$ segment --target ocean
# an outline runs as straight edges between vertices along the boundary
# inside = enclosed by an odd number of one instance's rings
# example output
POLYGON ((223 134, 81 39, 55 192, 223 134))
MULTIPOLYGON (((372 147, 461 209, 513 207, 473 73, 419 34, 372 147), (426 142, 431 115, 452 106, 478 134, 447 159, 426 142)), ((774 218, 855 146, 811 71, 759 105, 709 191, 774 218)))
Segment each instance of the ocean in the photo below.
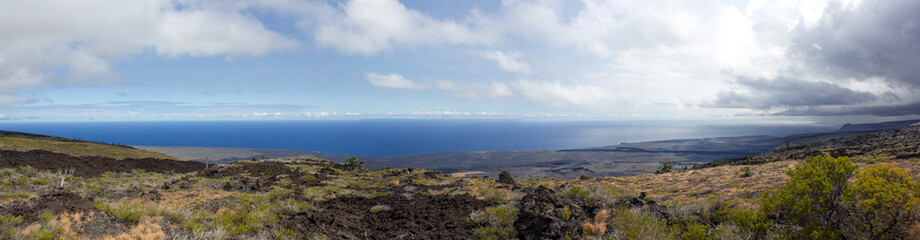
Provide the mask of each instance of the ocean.
POLYGON ((759 135, 785 135, 808 132, 831 131, 833 127, 809 125, 721 125, 698 122, 655 121, 569 121, 491 120, 312 120, 308 121, 182 121, 140 122, 94 122, 38 123, 12 122, 0 123, 0 130, 16 131, 119 144, 145 146, 186 146, 264 148, 310 150, 331 153, 375 156, 379 157, 444 152, 491 151, 548 149, 555 150, 607 146, 626 141, 632 142, 658 140, 759 135))

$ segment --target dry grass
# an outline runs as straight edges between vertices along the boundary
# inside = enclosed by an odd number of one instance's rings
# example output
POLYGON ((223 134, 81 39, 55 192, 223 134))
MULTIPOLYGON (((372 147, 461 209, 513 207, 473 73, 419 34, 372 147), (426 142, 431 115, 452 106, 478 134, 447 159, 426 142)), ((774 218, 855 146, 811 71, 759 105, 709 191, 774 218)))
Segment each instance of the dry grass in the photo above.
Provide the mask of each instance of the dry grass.
POLYGON ((234 192, 222 191, 224 190, 204 189, 197 190, 186 190, 163 193, 160 200, 155 203, 164 206, 189 205, 195 205, 207 202, 216 199, 225 197, 230 195, 234 192))
POLYGON ((467 177, 471 175, 481 174, 485 174, 488 172, 478 171, 470 171, 466 172, 459 172, 450 174, 451 177, 455 177, 460 178, 467 177))
POLYGON ((128 232, 120 234, 116 236, 109 236, 102 238, 105 240, 153 240, 166 238, 166 235, 161 226, 163 220, 163 216, 155 216, 151 217, 145 217, 135 226, 131 228, 128 232))
POLYGON ((40 221, 29 225, 21 229, 20 235, 25 236, 34 236, 44 232, 54 232, 56 236, 58 236, 62 239, 78 239, 77 231, 74 229, 78 229, 90 221, 97 214, 94 212, 90 212, 86 213, 80 212, 74 213, 66 213, 60 214, 44 222, 40 221))
POLYGON ((611 216, 611 211, 608 209, 601 209, 595 216, 591 221, 585 222, 582 226, 585 232, 590 235, 602 235, 606 233, 608 224, 607 222, 611 216))
POLYGON ((11 199, 0 200, 0 206, 1 206, 17 201, 17 200, 22 201, 28 201, 28 198, 9 198, 11 199))
POLYGON ((724 199, 739 199, 739 203, 752 207, 758 198, 758 194, 764 191, 775 189, 782 185, 788 177, 784 172, 796 165, 797 161, 781 161, 759 165, 737 166, 724 166, 701 169, 680 171, 662 174, 651 174, 621 177, 606 177, 599 180, 617 188, 621 189, 625 192, 646 192, 648 197, 670 205, 700 204, 714 197, 724 199), (750 167, 751 177, 741 177, 743 167, 750 167))

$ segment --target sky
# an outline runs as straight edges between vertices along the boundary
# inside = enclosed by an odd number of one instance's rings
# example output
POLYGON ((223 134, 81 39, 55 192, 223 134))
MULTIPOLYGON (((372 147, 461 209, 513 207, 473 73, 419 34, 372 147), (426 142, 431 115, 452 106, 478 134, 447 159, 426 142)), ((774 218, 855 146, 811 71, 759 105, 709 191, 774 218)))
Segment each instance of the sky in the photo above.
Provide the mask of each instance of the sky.
POLYGON ((499 118, 528 119, 673 120, 799 122, 858 122, 920 118, 920 0, 810 0, 656 1, 636 0, 528 1, 454 0, 434 1, 360 0, 338 1, 283 0, 143 0, 25 1, 0 0, 0 119, 8 121, 108 121, 419 118, 499 118))

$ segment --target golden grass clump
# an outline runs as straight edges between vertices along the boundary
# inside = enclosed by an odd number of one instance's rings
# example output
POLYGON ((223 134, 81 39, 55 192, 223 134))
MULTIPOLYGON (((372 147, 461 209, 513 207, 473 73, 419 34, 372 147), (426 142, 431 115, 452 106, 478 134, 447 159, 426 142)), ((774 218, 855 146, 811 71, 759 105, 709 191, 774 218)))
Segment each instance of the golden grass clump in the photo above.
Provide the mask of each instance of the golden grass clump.
POLYGON ((162 239, 166 238, 166 234, 162 229, 160 223, 164 221, 162 216, 153 216, 151 217, 144 217, 137 225, 133 227, 126 233, 122 233, 118 235, 113 237, 109 236, 104 238, 104 240, 151 240, 162 239))
POLYGON ((595 216, 591 221, 585 222, 582 226, 585 232, 590 235, 604 235, 607 231, 607 227, 608 223, 607 222, 611 216, 611 211, 607 209, 601 209, 595 216))
POLYGON ((93 212, 85 213, 81 212, 71 213, 64 213, 54 217, 49 211, 45 215, 51 218, 44 221, 38 221, 22 229, 20 234, 29 238, 45 238, 50 237, 64 239, 74 238, 78 235, 74 229, 84 225, 96 214, 93 212))

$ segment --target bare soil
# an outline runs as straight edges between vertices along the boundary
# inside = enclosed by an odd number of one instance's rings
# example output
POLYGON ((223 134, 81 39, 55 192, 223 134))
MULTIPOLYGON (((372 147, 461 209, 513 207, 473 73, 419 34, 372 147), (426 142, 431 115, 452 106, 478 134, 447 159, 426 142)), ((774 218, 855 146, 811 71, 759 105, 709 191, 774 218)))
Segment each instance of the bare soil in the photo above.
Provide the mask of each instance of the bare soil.
POLYGON ((318 174, 312 175, 307 174, 292 168, 286 164, 279 162, 237 162, 235 163, 215 166, 210 168, 200 170, 197 175, 210 178, 216 178, 231 177, 223 186, 224 190, 233 191, 256 192, 264 192, 268 191, 282 179, 289 178, 294 185, 307 187, 320 185, 324 177, 318 174))
POLYGON ((103 157, 79 157, 42 150, 33 150, 25 152, 17 151, 0 150, 0 168, 12 168, 22 166, 30 166, 34 168, 42 170, 57 171, 66 169, 74 171, 72 175, 80 177, 91 177, 101 175, 106 172, 121 172, 130 171, 134 169, 139 169, 152 172, 168 172, 183 173, 195 171, 206 168, 204 164, 196 162, 181 161, 149 158, 145 159, 129 159, 119 160, 103 157))
POLYGON ((74 193, 67 191, 58 191, 43 195, 38 198, 34 198, 27 201, 19 200, 0 206, 0 214, 7 214, 23 217, 23 225, 37 221, 45 211, 50 211, 56 214, 64 213, 85 212, 95 211, 92 199, 84 198, 74 193))
POLYGON ((465 219, 473 211, 498 204, 494 202, 478 200, 468 195, 447 196, 443 195, 427 195, 406 191, 394 192, 388 195, 374 198, 367 198, 355 196, 343 196, 320 203, 317 211, 309 211, 296 214, 281 222, 282 226, 287 229, 292 229, 302 237, 308 238, 319 235, 324 235, 332 239, 468 239, 473 238, 476 225, 465 219), (376 205, 385 205, 392 208, 374 213, 369 210, 376 205))

